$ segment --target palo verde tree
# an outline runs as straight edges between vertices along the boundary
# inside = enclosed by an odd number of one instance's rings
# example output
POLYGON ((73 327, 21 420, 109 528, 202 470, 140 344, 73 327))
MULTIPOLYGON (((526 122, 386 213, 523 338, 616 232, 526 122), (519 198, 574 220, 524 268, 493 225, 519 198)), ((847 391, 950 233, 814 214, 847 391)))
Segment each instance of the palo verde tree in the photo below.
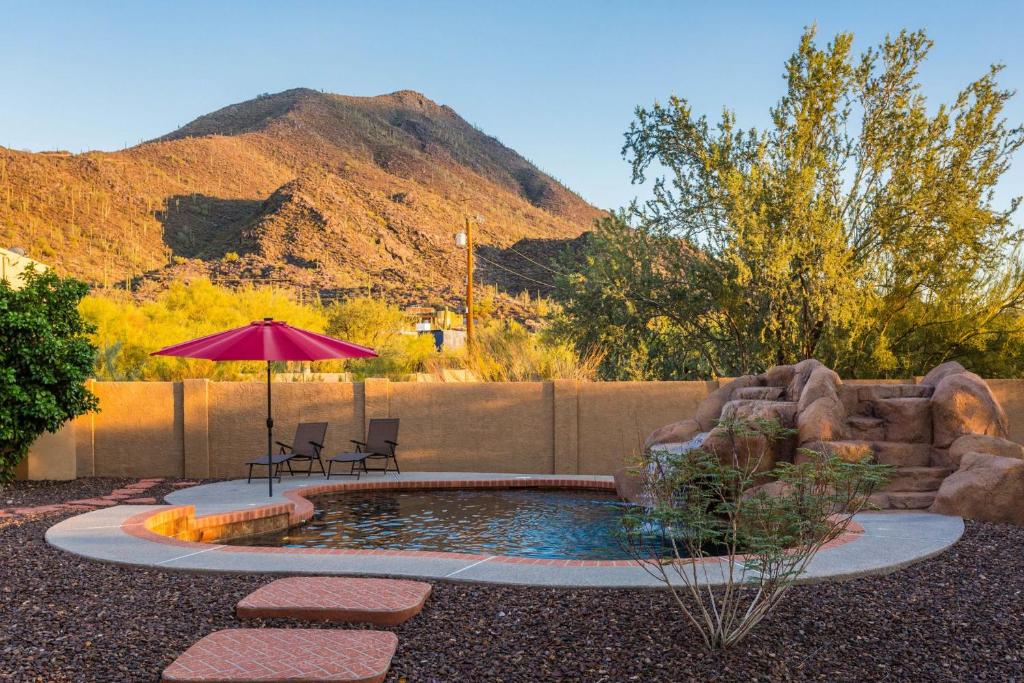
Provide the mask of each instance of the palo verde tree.
POLYGON ((24 276, 24 287, 15 291, 6 280, 0 281, 0 486, 10 482, 19 463, 26 455, 31 444, 45 431, 54 432, 66 421, 96 408, 97 401, 84 384, 92 372, 96 350, 88 338, 91 327, 80 316, 77 306, 88 290, 86 284, 70 278, 63 279, 50 272, 40 274, 30 270, 24 276))
POLYGON ((693 112, 687 100, 678 97, 637 110, 622 150, 638 183, 654 168, 666 171, 653 182, 653 196, 599 222, 581 266, 560 281, 567 302, 561 326, 581 347, 605 350, 602 374, 609 378, 680 378, 736 375, 814 356, 850 376, 910 375, 955 357, 992 376, 1022 370, 1024 275, 1017 253, 1021 235, 1010 222, 1019 200, 1001 209, 994 205, 993 190, 1024 141, 1024 128, 1009 126, 1001 114, 1012 93, 997 86, 998 65, 962 89, 951 103, 928 107, 917 76, 932 44, 923 32, 903 32, 856 56, 851 34, 841 34, 825 46, 816 44, 814 28, 807 30, 785 68, 786 91, 774 107, 766 130, 742 129, 728 109, 715 124, 693 112))

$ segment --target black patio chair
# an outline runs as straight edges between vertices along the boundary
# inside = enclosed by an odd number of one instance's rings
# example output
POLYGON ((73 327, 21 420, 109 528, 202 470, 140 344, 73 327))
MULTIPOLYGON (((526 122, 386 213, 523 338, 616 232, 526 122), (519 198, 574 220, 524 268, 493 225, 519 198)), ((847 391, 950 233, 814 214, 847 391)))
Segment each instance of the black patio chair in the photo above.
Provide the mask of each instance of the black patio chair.
POLYGON ((369 420, 365 441, 351 440, 356 447, 356 451, 326 457, 328 463, 327 478, 331 477, 333 463, 350 463, 350 470, 347 474, 341 471, 340 475, 359 477, 361 472, 365 473, 376 471, 385 473, 392 471, 389 464, 394 463, 394 472, 401 474, 396 453, 399 422, 398 418, 375 418, 369 420), (367 461, 372 459, 384 459, 384 467, 367 468, 367 461))
MULTIPOLYGON (((328 423, 324 422, 316 423, 300 423, 297 427, 293 443, 275 442, 280 448, 279 453, 274 455, 271 459, 268 476, 281 480, 280 472, 282 464, 286 466, 290 475, 296 474, 292 467, 292 461, 308 461, 308 466, 306 472, 307 476, 311 476, 313 461, 317 462, 322 472, 326 477, 326 473, 321 456, 328 423)), ((248 483, 252 481, 253 466, 268 466, 267 457, 258 457, 247 462, 249 469, 248 483)))

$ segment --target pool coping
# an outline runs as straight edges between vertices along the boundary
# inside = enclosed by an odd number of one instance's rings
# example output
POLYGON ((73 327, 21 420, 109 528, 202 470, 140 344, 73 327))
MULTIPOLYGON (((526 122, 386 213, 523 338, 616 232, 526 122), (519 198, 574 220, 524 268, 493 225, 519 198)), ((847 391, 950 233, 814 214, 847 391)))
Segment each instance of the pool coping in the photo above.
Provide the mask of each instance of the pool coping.
MULTIPOLYGON (((615 490, 612 477, 580 475, 540 475, 418 472, 367 480, 330 482, 302 477, 286 477, 273 498, 268 498, 262 481, 248 485, 242 479, 181 489, 168 495, 169 506, 114 506, 67 519, 47 530, 47 541, 63 550, 92 559, 128 565, 197 572, 259 572, 287 574, 355 574, 551 586, 659 587, 663 584, 634 560, 579 560, 527 558, 473 553, 391 550, 292 548, 226 545, 171 537, 150 530, 151 525, 182 523, 193 538, 197 530, 286 515, 290 526, 311 518, 314 508, 308 497, 327 493, 362 490, 445 488, 509 488, 532 487, 615 490)), ((892 571, 940 553, 958 540, 964 529, 961 518, 917 512, 858 513, 845 534, 826 545, 810 563, 799 581, 806 582, 849 578, 892 571)), ((701 583, 722 583, 728 571, 748 571, 738 562, 731 567, 721 558, 705 558, 693 567, 701 583)))

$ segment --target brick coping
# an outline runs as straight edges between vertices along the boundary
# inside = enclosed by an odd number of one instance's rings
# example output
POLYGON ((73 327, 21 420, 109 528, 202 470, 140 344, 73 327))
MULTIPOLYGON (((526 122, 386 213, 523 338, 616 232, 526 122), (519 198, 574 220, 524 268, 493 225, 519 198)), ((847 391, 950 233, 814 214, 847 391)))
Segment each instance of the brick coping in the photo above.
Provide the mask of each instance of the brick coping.
MULTIPOLYGON (((194 505, 172 506, 165 510, 150 510, 132 516, 122 521, 121 530, 128 535, 151 542, 187 548, 195 552, 236 552, 261 554, 336 555, 464 560, 559 567, 626 567, 639 566, 635 559, 609 560, 550 559, 471 553, 384 549, 294 548, 258 546, 229 546, 180 538, 154 531, 153 527, 170 523, 183 522, 188 533, 199 533, 203 530, 242 524, 253 521, 287 515, 287 527, 298 525, 312 517, 315 508, 309 497, 332 493, 372 490, 424 490, 458 488, 559 488, 615 491, 614 481, 548 477, 520 477, 514 479, 402 480, 359 481, 330 483, 285 491, 283 495, 289 502, 206 515, 196 517, 194 505)), ((851 519, 845 532, 825 544, 820 550, 831 549, 857 540, 864 532, 862 525, 851 519)), ((708 556, 695 562, 721 562, 725 556, 708 556)), ((738 555, 732 559, 742 562, 746 557, 738 555)))

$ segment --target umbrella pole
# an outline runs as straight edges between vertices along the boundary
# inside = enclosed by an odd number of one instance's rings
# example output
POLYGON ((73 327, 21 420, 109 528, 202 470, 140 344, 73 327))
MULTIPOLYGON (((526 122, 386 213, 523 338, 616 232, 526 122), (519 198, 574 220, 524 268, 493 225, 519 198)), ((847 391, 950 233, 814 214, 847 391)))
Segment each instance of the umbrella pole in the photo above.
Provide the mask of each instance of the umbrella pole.
POLYGON ((266 421, 268 442, 268 486, 269 496, 273 497, 273 479, 272 475, 273 471, 272 459, 273 451, 273 439, 272 434, 273 430, 272 407, 271 361, 267 360, 267 419, 266 421))

